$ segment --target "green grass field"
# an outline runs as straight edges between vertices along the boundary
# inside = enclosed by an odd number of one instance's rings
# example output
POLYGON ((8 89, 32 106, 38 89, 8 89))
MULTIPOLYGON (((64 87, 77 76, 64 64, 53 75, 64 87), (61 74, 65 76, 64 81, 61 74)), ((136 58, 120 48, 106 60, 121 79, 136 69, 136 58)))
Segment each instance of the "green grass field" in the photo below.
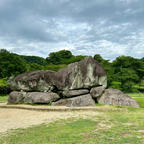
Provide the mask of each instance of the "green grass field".
MULTIPOLYGON (((73 118, 66 120, 60 120, 56 122, 54 122, 50 124, 44 124, 36 126, 31 127, 26 129, 20 129, 14 130, 6 135, 0 136, 0 144, 144 144, 144 96, 140 96, 136 93, 134 94, 127 94, 132 97, 136 100, 138 101, 142 108, 137 109, 135 108, 126 107, 110 106, 112 109, 107 111, 104 110, 98 111, 99 115, 83 119, 81 118, 76 118, 78 119, 73 118), (118 108, 118 110, 113 110, 113 109, 118 108)), ((0 101, 7 101, 8 97, 8 95, 4 95, 6 96, 0 96, 0 101)), ((96 107, 104 107, 102 106, 96 105, 98 106, 96 107)))
POLYGON ((133 99, 135 99, 139 104, 141 108, 144 108, 144 97, 133 97, 133 99))
POLYGON ((8 95, 3 94, 5 95, 0 94, 0 102, 7 102, 8 99, 8 95))
POLYGON ((134 97, 144 97, 144 93, 127 93, 129 96, 134 97))
POLYGON ((144 108, 144 93, 128 93, 128 95, 134 99, 139 103, 141 108, 144 108))
MULTIPOLYGON (((116 111, 112 110, 110 111, 99 111, 96 113, 100 113, 96 116, 92 116, 84 119, 80 118, 79 119, 73 118, 66 120, 60 120, 56 122, 54 122, 50 124, 44 124, 25 129, 22 129, 14 130, 5 136, 0 137, 0 144, 143 144, 144 142, 144 109, 128 108, 120 108, 116 111)), ((113 110, 115 107, 112 107, 113 110)))

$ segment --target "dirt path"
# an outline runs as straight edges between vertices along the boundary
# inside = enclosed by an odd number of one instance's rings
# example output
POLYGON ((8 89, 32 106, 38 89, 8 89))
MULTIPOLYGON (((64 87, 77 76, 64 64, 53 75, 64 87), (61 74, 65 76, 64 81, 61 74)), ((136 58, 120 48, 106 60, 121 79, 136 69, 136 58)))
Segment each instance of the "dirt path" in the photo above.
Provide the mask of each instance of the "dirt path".
POLYGON ((4 133, 12 129, 22 128, 26 128, 32 126, 32 125, 36 125, 44 123, 47 123, 55 121, 59 119, 66 119, 72 117, 88 117, 98 115, 100 114, 100 112, 86 111, 68 112, 53 112, 35 111, 28 110, 12 109, 8 109, 0 108, 0 133, 4 133))

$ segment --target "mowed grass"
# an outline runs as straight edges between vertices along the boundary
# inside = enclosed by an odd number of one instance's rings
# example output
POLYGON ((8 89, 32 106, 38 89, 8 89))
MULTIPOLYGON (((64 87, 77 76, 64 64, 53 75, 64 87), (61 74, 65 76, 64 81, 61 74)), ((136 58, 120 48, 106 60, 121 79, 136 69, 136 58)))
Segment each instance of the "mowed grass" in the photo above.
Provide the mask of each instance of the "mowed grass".
POLYGON ((7 102, 8 98, 8 95, 4 95, 0 94, 0 102, 7 102))
POLYGON ((144 97, 133 97, 133 99, 135 99, 139 104, 141 108, 144 108, 144 97))
POLYGON ((144 109, 140 108, 141 109, 131 108, 119 108, 116 110, 112 110, 116 108, 112 106, 112 109, 108 111, 106 110, 96 112, 99 113, 98 115, 85 118, 86 119, 78 118, 73 118, 66 120, 60 120, 56 122, 54 122, 50 124, 44 124, 25 129, 20 129, 10 132, 5 136, 1 136, 0 139, 0 144, 144 144, 144 109))
POLYGON ((128 93, 129 96, 134 97, 144 97, 144 93, 128 93))
POLYGON ((136 100, 139 104, 141 108, 144 108, 144 93, 128 93, 129 96, 136 100))

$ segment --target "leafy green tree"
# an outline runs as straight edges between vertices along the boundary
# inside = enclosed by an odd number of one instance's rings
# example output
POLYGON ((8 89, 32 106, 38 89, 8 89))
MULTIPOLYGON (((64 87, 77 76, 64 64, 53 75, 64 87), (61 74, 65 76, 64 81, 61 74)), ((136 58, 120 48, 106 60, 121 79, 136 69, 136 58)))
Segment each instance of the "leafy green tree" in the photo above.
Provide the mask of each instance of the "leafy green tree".
POLYGON ((46 65, 47 64, 46 59, 41 57, 35 56, 27 56, 21 55, 19 56, 27 62, 25 63, 32 64, 33 63, 41 65, 46 65))
POLYGON ((123 84, 128 81, 134 81, 132 82, 137 83, 139 80, 139 76, 137 75, 135 70, 128 68, 122 68, 119 72, 115 74, 115 78, 117 81, 121 81, 122 83, 123 84))
POLYGON ((29 66, 28 70, 29 72, 32 71, 39 70, 43 70, 44 68, 45 67, 36 63, 30 63, 29 66))
POLYGON ((141 81, 141 80, 144 75, 144 64, 141 60, 128 56, 119 56, 121 57, 117 57, 116 60, 113 61, 113 66, 115 70, 115 73, 117 73, 121 71, 122 71, 123 68, 133 69, 138 76, 139 77, 139 81, 141 81))
POLYGON ((52 64, 56 65, 63 64, 67 64, 75 62, 82 60, 85 56, 80 56, 82 55, 78 56, 73 56, 71 52, 67 50, 60 50, 62 51, 54 52, 50 53, 49 55, 50 56, 46 58, 48 64, 52 64))
POLYGON ((62 50, 56 53, 58 54, 60 58, 64 59, 68 59, 72 57, 73 56, 71 52, 67 50, 62 50))
POLYGON ((121 57, 117 57, 113 62, 112 65, 114 69, 114 73, 113 78, 114 76, 114 81, 116 81, 121 82, 121 86, 122 90, 126 92, 126 91, 128 92, 132 91, 135 84, 141 82, 142 79, 144 75, 144 64, 141 60, 128 56, 119 56, 121 57))
POLYGON ((66 50, 60 50, 62 51, 54 52, 50 53, 49 55, 50 56, 46 58, 47 62, 53 64, 57 64, 55 65, 59 64, 63 64, 65 60, 66 59, 70 59, 72 57, 72 53, 70 51, 66 50))
POLYGON ((11 53, 4 49, 1 49, 0 52, 0 78, 10 77, 10 76, 19 74, 20 73, 26 72, 27 70, 27 66, 24 60, 20 58, 21 57, 15 54, 11 53))
POLYGON ((140 59, 143 63, 144 61, 144 57, 141 59, 140 59))
POLYGON ((94 59, 100 63, 104 61, 104 60, 101 56, 100 54, 96 54, 94 57, 94 59))

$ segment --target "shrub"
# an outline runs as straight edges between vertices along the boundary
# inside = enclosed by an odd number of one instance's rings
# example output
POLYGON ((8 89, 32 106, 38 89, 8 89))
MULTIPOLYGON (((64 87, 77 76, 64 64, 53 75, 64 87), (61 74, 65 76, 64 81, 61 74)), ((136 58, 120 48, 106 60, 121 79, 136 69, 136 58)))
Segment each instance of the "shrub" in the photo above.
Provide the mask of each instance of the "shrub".
POLYGON ((8 94, 12 91, 11 90, 8 86, 0 86, 0 94, 8 94))
POLYGON ((122 90, 121 87, 121 82, 113 81, 111 84, 111 86, 109 88, 117 89, 122 90))

